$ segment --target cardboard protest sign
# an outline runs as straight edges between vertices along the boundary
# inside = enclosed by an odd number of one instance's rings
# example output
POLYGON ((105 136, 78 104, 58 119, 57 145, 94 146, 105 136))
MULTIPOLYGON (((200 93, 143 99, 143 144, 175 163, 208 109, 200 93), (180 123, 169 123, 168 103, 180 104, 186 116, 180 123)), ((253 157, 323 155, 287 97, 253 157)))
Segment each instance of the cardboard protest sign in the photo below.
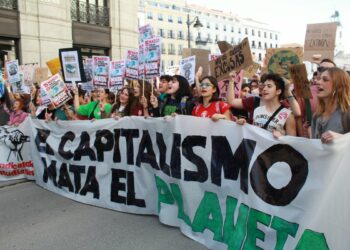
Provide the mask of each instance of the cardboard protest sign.
POLYGON ((83 64, 85 76, 85 82, 82 82, 81 87, 84 90, 90 92, 92 91, 94 87, 93 82, 93 60, 90 58, 87 58, 83 64))
POLYGON ((35 82, 40 84, 42 82, 48 79, 48 68, 44 67, 36 67, 35 70, 35 82))
POLYGON ((153 36, 153 30, 150 24, 146 24, 146 25, 139 27, 139 42, 140 44, 144 42, 149 39, 153 38, 154 34, 153 36))
POLYGON ((253 62, 249 43, 248 38, 245 38, 240 44, 225 52, 224 54, 214 61, 210 61, 210 67, 211 75, 215 77, 219 81, 228 78, 230 72, 234 71, 238 71, 247 67, 253 64, 253 62))
POLYGON ((71 99, 71 96, 69 91, 67 87, 59 74, 57 74, 44 81, 41 85, 42 89, 47 95, 51 103, 55 108, 60 106, 64 104, 66 102, 71 99))
POLYGON ((255 62, 253 64, 245 69, 244 70, 244 77, 249 78, 247 79, 251 79, 257 72, 260 68, 260 64, 255 62))
POLYGON ((329 23, 325 23, 309 24, 308 23, 306 31, 304 47, 304 60, 313 62, 316 57, 321 59, 325 58, 334 59, 334 54, 336 35, 337 27, 337 23, 333 22, 329 23))
POLYGON ((60 62, 62 66, 62 70, 63 78, 66 83, 82 82, 86 82, 85 77, 83 66, 82 58, 81 54, 80 49, 74 48, 70 48, 66 49, 59 49, 59 54, 60 62))
POLYGON ((233 46, 227 42, 225 41, 218 41, 217 43, 220 50, 221 54, 223 54, 229 50, 234 48, 233 47, 233 46))
POLYGON ((110 68, 110 58, 107 56, 94 56, 92 57, 93 63, 93 82, 94 86, 100 86, 98 87, 108 88, 109 66, 110 68))
POLYGON ((191 56, 195 56, 196 60, 195 65, 195 71, 196 73, 200 65, 203 69, 203 76, 209 75, 209 65, 208 60, 210 52, 209 50, 200 49, 184 48, 182 54, 182 58, 187 58, 191 56))
POLYGON ((33 64, 29 64, 25 65, 20 65, 20 74, 24 75, 23 76, 23 82, 26 86, 30 86, 33 85, 35 78, 35 68, 33 64))
POLYGON ((125 72, 125 77, 128 79, 138 79, 138 51, 132 50, 127 50, 126 60, 125 63, 126 67, 125 72))
POLYGON ((61 69, 61 65, 60 60, 59 58, 54 58, 54 59, 47 61, 46 64, 48 67, 52 75, 54 75, 58 73, 60 73, 61 69))
POLYGON ((110 70, 109 85, 110 89, 112 92, 116 92, 123 87, 125 71, 125 61, 123 60, 120 60, 116 61, 111 61, 110 66, 110 70))
POLYGON ((289 68, 291 65, 300 64, 303 62, 303 49, 301 48, 281 48, 277 49, 267 49, 267 52, 265 57, 266 59, 267 64, 266 71, 268 73, 274 73, 278 74, 283 77, 290 79, 289 68))
POLYGON ((149 39, 145 41, 145 75, 147 79, 153 78, 159 76, 160 76, 160 72, 161 52, 161 37, 154 37, 151 39, 149 39))
POLYGON ((139 59, 138 66, 138 76, 140 79, 145 78, 145 56, 146 58, 145 49, 145 44, 144 42, 139 44, 139 48, 138 61, 139 59))
POLYGON ((7 61, 5 65, 5 69, 7 73, 7 81, 11 84, 13 84, 17 82, 20 82, 19 67, 18 60, 14 60, 10 61, 7 61))
POLYGON ((311 96, 310 86, 307 74, 307 72, 305 64, 298 64, 296 65, 292 65, 289 67, 289 71, 291 76, 291 78, 294 84, 294 89, 297 96, 306 99, 310 99, 312 95, 311 96))
POLYGON ((193 84, 195 81, 195 70, 196 60, 196 56, 190 56, 192 57, 185 58, 180 60, 180 74, 186 78, 190 84, 193 84))

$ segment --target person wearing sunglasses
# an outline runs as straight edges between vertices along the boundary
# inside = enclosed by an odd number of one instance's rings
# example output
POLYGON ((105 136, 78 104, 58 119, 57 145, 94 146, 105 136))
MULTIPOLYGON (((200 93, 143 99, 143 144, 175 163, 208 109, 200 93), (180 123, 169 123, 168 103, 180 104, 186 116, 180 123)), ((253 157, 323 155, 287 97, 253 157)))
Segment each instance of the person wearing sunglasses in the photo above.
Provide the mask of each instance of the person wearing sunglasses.
POLYGON ((338 68, 334 67, 328 69, 321 74, 321 79, 317 83, 317 91, 316 95, 318 100, 318 104, 316 112, 312 120, 311 127, 311 138, 317 139, 321 139, 322 143, 330 143, 344 134, 350 132, 350 78, 346 72, 338 68))
POLYGON ((199 91, 200 95, 199 100, 199 104, 195 106, 192 112, 193 117, 194 116, 211 118, 214 122, 220 119, 231 120, 230 105, 222 101, 219 101, 219 95, 220 93, 217 80, 211 76, 207 76, 202 79, 199 85, 199 91))

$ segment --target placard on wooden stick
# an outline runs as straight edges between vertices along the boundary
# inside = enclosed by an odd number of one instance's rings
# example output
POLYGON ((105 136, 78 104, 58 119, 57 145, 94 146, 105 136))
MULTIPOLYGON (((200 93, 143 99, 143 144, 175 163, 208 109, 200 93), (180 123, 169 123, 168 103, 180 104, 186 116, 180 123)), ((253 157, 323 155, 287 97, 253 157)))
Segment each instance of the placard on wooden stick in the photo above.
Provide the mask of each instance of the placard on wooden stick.
POLYGON ((294 89, 297 96, 306 99, 310 99, 311 97, 310 84, 307 76, 307 72, 305 64, 298 64, 296 65, 291 65, 289 68, 290 75, 292 80, 294 84, 294 89))

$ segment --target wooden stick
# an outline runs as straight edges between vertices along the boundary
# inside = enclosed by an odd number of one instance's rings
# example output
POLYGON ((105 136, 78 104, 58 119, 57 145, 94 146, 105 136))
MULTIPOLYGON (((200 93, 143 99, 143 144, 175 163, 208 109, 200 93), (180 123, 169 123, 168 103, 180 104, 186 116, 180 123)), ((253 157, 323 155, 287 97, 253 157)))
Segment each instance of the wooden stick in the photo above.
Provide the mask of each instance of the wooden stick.
POLYGON ((142 96, 144 96, 145 80, 143 76, 142 92, 142 96))

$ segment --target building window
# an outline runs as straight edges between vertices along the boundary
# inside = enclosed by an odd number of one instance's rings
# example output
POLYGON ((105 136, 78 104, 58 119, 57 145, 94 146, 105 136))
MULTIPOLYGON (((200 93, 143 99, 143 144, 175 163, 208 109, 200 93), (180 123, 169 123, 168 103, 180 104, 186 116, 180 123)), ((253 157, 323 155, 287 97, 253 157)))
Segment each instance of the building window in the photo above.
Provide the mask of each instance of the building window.
POLYGON ((231 39, 231 44, 234 45, 235 43, 235 41, 233 37, 231 39))
POLYGON ((180 44, 179 46, 178 44, 178 55, 182 55, 183 47, 184 46, 180 44))
POLYGON ((209 28, 210 30, 210 23, 208 22, 206 26, 208 30, 209 28))
POLYGON ((258 49, 261 49, 261 42, 259 40, 258 45, 258 49))
POLYGON ((279 46, 276 44, 275 47, 276 48, 279 46))
POLYGON ((181 24, 182 24, 182 17, 180 15, 178 18, 178 23, 181 24))
POLYGON ((165 44, 163 42, 161 46, 162 54, 166 54, 165 44))
POLYGON ((257 47, 255 45, 255 41, 253 39, 252 44, 252 48, 253 48, 257 47))
POLYGON ((275 34, 275 40, 278 40, 278 36, 279 35, 275 34))
POLYGON ((162 13, 158 13, 158 19, 159 21, 163 21, 163 17, 162 13))
POLYGON ((215 35, 215 42, 219 41, 219 35, 215 35))
POLYGON ((245 34, 248 35, 248 28, 245 28, 245 34))
POLYGON ((252 29, 252 36, 255 36, 255 31, 256 30, 252 29))
POLYGON ((215 29, 218 30, 219 29, 219 25, 217 24, 215 24, 215 29))
POLYGON ((174 34, 173 30, 168 30, 168 38, 173 39, 174 38, 174 34))
POLYGON ((262 55, 263 54, 259 53, 258 58, 259 61, 262 61, 262 55))
MULTIPOLYGON (((75 21, 103 26, 109 26, 109 9, 107 5, 107 1, 102 1, 94 0, 96 1, 88 0, 82 1, 76 0, 72 0, 71 3, 71 17, 73 21, 75 21)), ((5 1, 0 1, 0 2, 4 2, 5 1)), ((15 1, 10 1, 13 2, 15 1)))
POLYGON ((261 37, 261 31, 259 29, 258 33, 258 37, 261 37))
POLYGON ((152 12, 147 12, 147 19, 153 19, 153 17, 152 12))
POLYGON ((241 28, 239 26, 238 33, 241 34, 241 28))
POLYGON ((184 38, 184 36, 182 31, 178 31, 178 39, 183 40, 184 38))
POLYGON ((223 25, 223 31, 226 31, 226 25, 223 25))
POLYGON ((264 38, 267 38, 267 34, 268 33, 264 32, 264 38))
POLYGON ((168 43, 168 54, 171 55, 175 55, 175 49, 174 44, 170 43, 169 45, 168 43))
POLYGON ((168 17, 168 22, 172 23, 173 22, 173 18, 170 14, 168 17))
POLYGON ((272 48, 272 43, 270 43, 270 48, 272 48))
POLYGON ((232 25, 231 30, 232 34, 234 31, 234 27, 232 25))
POLYGON ((171 64, 168 66, 174 66, 174 60, 170 60, 169 64, 171 64))
POLYGON ((265 41, 264 45, 264 49, 267 49, 267 43, 265 41))
POLYGON ((211 38, 210 33, 208 33, 207 40, 208 43, 212 43, 212 39, 211 38))
POLYGON ((163 29, 159 29, 158 32, 158 36, 163 37, 163 39, 165 35, 165 31, 163 29))
POLYGON ((270 39, 274 38, 272 37, 272 33, 270 33, 270 39))

